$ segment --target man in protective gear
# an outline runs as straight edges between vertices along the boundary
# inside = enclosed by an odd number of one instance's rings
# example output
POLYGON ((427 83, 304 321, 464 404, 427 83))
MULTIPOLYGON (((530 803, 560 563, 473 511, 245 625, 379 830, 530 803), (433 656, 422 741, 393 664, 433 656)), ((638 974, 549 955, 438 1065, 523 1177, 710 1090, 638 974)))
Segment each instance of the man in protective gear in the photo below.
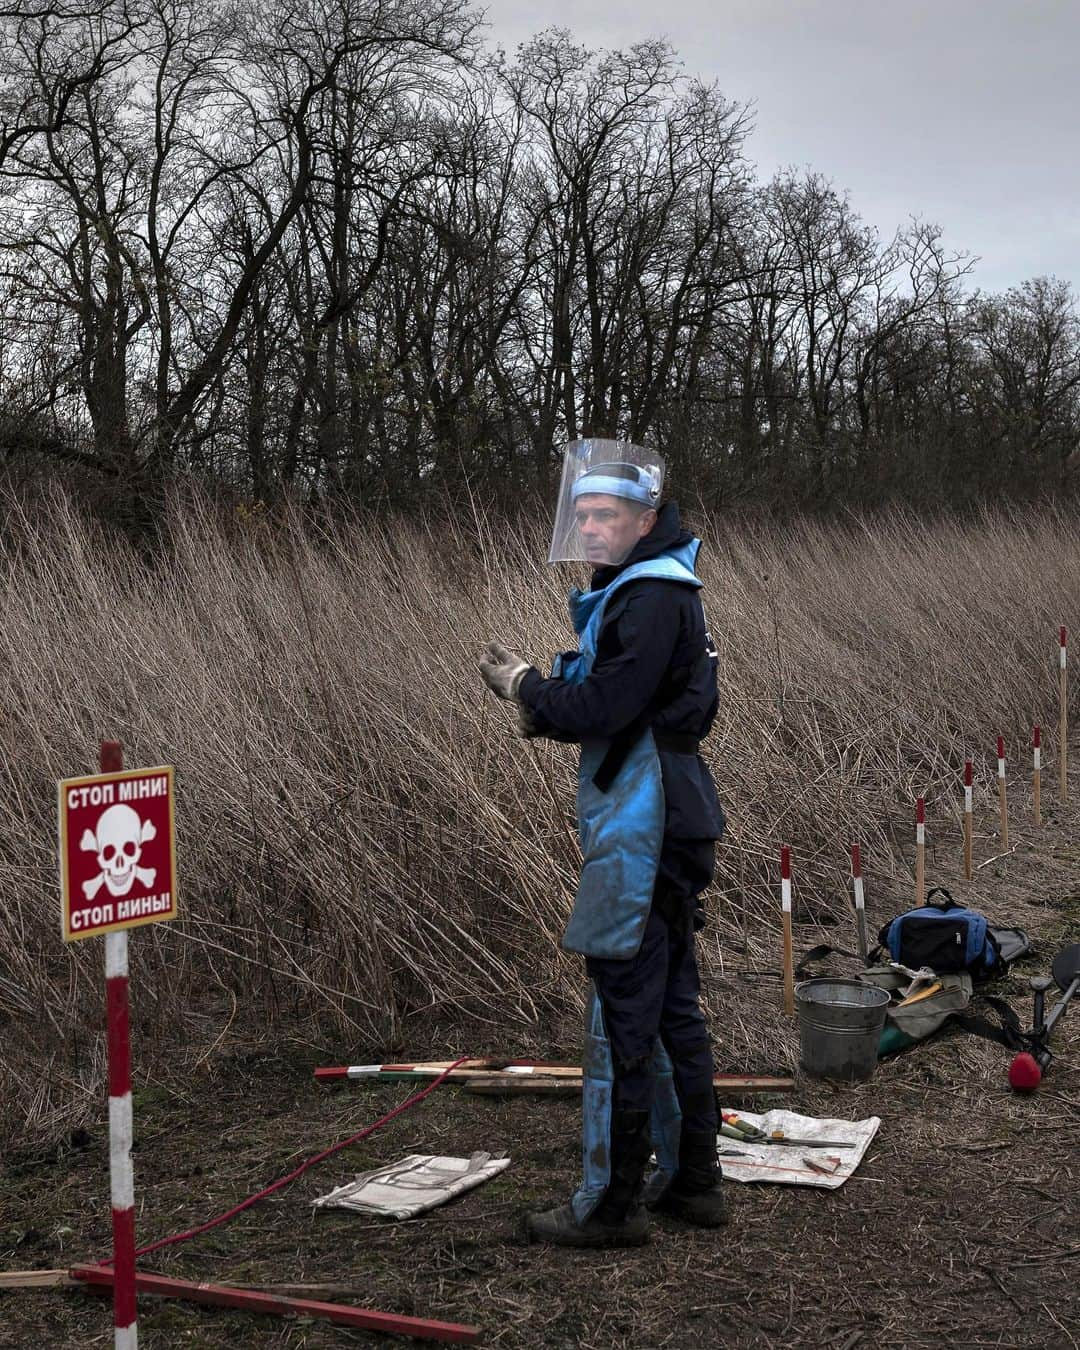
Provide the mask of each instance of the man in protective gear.
POLYGON ((637 1245, 648 1240, 648 1207, 706 1227, 723 1223, 711 1046, 700 1006, 693 933, 703 922, 697 898, 713 878, 715 843, 724 831, 724 818, 709 771, 697 751, 717 710, 716 657, 706 627, 694 565, 701 542, 681 528, 676 503, 660 504, 665 466, 660 456, 623 441, 591 439, 568 445, 549 561, 587 561, 593 569, 590 588, 571 592, 570 610, 580 649, 557 656, 550 679, 498 643, 489 643, 480 671, 491 690, 518 705, 519 733, 581 743, 577 807, 583 862, 578 894, 561 946, 584 955, 591 986, 586 1021, 583 1097, 583 1181, 568 1205, 527 1216, 527 1231, 537 1240, 584 1247, 637 1245), (658 1166, 645 1186, 645 1171, 654 1148, 658 1166))

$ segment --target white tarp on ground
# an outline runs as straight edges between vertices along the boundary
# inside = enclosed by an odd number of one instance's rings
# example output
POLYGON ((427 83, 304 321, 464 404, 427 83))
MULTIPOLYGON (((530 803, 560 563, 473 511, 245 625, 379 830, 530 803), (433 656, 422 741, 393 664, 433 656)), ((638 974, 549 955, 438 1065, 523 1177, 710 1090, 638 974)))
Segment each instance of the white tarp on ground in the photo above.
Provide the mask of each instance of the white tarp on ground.
POLYGON ((357 1176, 355 1180, 312 1202, 314 1207, 339 1207, 374 1216, 401 1219, 411 1218, 441 1205, 454 1196, 471 1189, 496 1175, 510 1165, 510 1158, 493 1158, 487 1152, 476 1152, 469 1158, 422 1155, 409 1155, 399 1161, 357 1176))
POLYGON ((760 1114, 739 1110, 736 1115, 749 1124, 758 1126, 768 1134, 779 1131, 792 1138, 831 1140, 851 1144, 846 1148, 802 1148, 792 1145, 757 1144, 739 1141, 724 1135, 718 1136, 719 1160, 725 1180, 805 1185, 835 1189, 842 1185, 859 1165, 880 1125, 878 1116, 856 1121, 814 1118, 779 1109, 760 1114))

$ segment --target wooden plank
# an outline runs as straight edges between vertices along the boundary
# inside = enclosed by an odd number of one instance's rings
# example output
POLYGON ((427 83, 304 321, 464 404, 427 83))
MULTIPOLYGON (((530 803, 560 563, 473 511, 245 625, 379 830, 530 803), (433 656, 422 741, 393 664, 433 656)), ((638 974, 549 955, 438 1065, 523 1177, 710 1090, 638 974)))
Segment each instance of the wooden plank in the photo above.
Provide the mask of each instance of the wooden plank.
MULTIPOLYGON (((456 1343, 473 1343, 480 1337, 480 1329, 472 1326, 393 1314, 221 1285, 199 1283, 136 1272, 136 1289, 139 1294, 174 1298, 205 1305, 236 1308, 254 1313, 281 1316, 314 1318, 342 1326, 355 1327, 414 1338, 456 1343)), ((69 1273, 73 1280, 96 1291, 106 1292, 112 1288, 114 1276, 111 1268, 103 1266, 75 1267, 69 1273)))
POLYGON ((795 1089, 795 1078, 786 1076, 718 1074, 714 1074, 713 1083, 716 1088, 749 1093, 789 1092, 795 1089))
POLYGON ((69 1287, 75 1283, 66 1269, 47 1269, 43 1270, 0 1272, 0 1289, 69 1287))
MULTIPOLYGON (((399 1081, 403 1077, 435 1077, 451 1069, 452 1061, 440 1062, 388 1063, 378 1065, 322 1067, 314 1069, 314 1077, 319 1080, 344 1079, 361 1079, 399 1081)), ((520 1060, 493 1060, 468 1060, 450 1072, 449 1077, 462 1080, 476 1073, 508 1072, 515 1075, 528 1076, 533 1073, 542 1073, 553 1076, 580 1077, 581 1071, 579 1066, 520 1060)))
POLYGON ((582 1085, 581 1079, 565 1079, 545 1077, 493 1074, 475 1078, 463 1084, 465 1091, 472 1094, 509 1096, 520 1095, 574 1096, 580 1095, 582 1085))
MULTIPOLYGON (((451 1070, 445 1080, 466 1083, 481 1082, 485 1091, 493 1081, 523 1084, 543 1082, 545 1087, 533 1090, 544 1091, 554 1079, 580 1088, 581 1072, 580 1066, 521 1061, 503 1061, 488 1068, 464 1068, 451 1070)), ((314 1069, 315 1077, 321 1080, 344 1079, 390 1082, 413 1081, 437 1077, 447 1067, 434 1064, 409 1064, 381 1065, 370 1073, 356 1071, 366 1066, 344 1066, 314 1069)), ((786 1076, 746 1075, 719 1073, 714 1075, 714 1085, 717 1089, 747 1093, 786 1092, 794 1089, 795 1079, 786 1076)), ((507 1089, 517 1092, 527 1092, 530 1088, 523 1086, 507 1089)))
MULTIPOLYGON (((466 1092, 486 1095, 566 1095, 579 1093, 581 1089, 581 1079, 547 1077, 539 1075, 522 1076, 498 1073, 472 1077, 464 1085, 466 1092)), ((735 1094, 776 1093, 791 1091, 794 1087, 794 1079, 781 1077, 722 1075, 714 1075, 714 1087, 735 1094)))

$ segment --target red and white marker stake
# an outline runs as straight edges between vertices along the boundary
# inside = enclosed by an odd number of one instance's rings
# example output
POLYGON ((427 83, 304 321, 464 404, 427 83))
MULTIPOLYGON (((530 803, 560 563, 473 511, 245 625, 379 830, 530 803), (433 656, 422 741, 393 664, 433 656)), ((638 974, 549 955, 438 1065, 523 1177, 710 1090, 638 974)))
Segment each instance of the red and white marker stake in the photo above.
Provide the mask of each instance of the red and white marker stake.
POLYGON ((999 735, 997 740, 999 806, 1000 812, 1000 845, 1003 850, 1009 849, 1009 838, 1005 756, 1004 741, 1003 737, 999 735))
POLYGON ((916 799, 916 866, 915 889, 915 908, 922 908, 925 904, 926 889, 925 880, 925 800, 922 796, 916 799))
POLYGON ((1037 828, 1041 826, 1041 728, 1038 724, 1033 729, 1033 799, 1034 823, 1037 828))
POLYGON ((781 887, 784 953, 783 967, 784 989, 784 1011, 789 1016, 794 1016, 794 981, 793 958, 792 905, 792 893, 790 851, 789 846, 782 846, 781 851, 781 887))
POLYGON ((868 945, 866 924, 864 886, 861 868, 860 844, 852 844, 851 850, 852 873, 856 914, 858 947, 860 958, 866 963, 868 956, 868 945))
POLYGON ((1060 629, 1060 663, 1059 667, 1060 683, 1059 767, 1059 785, 1061 802, 1066 802, 1068 793, 1067 782, 1068 733, 1067 696, 1067 634, 1066 629, 1063 625, 1060 629))
MULTIPOLYGON (((113 1236, 114 1310, 115 1350, 137 1350, 137 1318, 135 1276, 135 1227, 133 1170, 131 1156, 133 1138, 128 991, 128 932, 121 930, 105 934, 105 954, 110 1140, 110 1180, 113 1236)), ((100 754, 101 773, 120 772, 123 768, 122 746, 117 742, 102 742, 100 754)))
POLYGON ((971 880, 973 876, 973 766, 972 761, 966 761, 964 771, 964 874, 966 880, 971 880))

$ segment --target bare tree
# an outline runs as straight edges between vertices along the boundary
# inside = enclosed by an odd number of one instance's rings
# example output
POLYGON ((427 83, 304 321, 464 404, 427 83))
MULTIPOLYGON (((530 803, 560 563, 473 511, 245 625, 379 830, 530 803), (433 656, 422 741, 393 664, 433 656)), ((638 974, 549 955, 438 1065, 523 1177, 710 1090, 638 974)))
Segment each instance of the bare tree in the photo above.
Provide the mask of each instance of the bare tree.
POLYGON ((551 30, 525 47, 504 77, 509 94, 531 128, 528 165, 522 181, 527 210, 542 223, 537 243, 537 281, 519 315, 518 342, 528 357, 531 378, 519 386, 520 419, 531 428, 537 463, 546 471, 557 436, 620 431, 641 437, 658 426, 662 410, 680 397, 679 379, 690 380, 730 275, 730 229, 744 196, 745 170, 740 151, 747 127, 746 110, 725 101, 715 90, 682 81, 672 49, 662 41, 596 56, 573 44, 566 32, 551 30))

